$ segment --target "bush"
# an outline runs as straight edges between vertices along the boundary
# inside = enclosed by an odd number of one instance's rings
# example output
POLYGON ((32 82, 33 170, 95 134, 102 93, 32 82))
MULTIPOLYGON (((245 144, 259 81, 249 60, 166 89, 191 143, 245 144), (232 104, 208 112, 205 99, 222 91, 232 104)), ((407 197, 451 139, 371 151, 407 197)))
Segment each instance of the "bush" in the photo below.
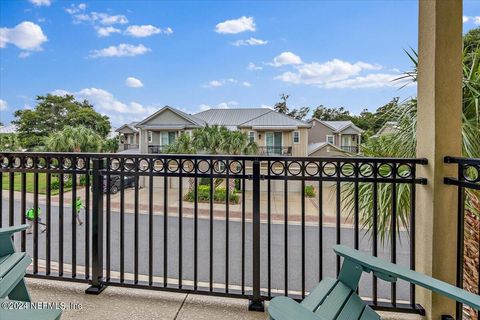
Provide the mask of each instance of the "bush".
POLYGON ((205 177, 201 177, 199 181, 199 185, 204 186, 208 186, 210 183, 210 178, 205 177))
MULTIPOLYGON (((197 190, 198 194, 197 200, 200 202, 206 202, 210 201, 210 185, 199 185, 197 190)), ((217 187, 214 191, 214 202, 226 202, 226 188, 222 187, 217 187)), ((229 202, 235 204, 239 202, 239 197, 236 191, 232 191, 234 192, 230 192, 229 198, 229 202)), ((194 193, 193 191, 187 193, 183 199, 190 202, 195 202, 194 193)))
POLYGON ((305 196, 309 198, 315 197, 315 190, 313 186, 309 185, 307 186, 305 186, 305 196))

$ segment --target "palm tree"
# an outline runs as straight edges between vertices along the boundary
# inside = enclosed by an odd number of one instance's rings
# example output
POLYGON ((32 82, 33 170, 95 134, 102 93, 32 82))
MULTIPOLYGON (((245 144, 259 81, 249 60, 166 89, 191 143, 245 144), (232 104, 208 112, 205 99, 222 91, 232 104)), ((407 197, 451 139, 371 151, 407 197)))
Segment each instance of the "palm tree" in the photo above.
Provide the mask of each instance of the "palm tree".
MULTIPOLYGON (((463 105, 462 126, 463 156, 471 158, 480 158, 480 110, 479 106, 480 92, 480 50, 478 46, 475 50, 466 49, 464 53, 463 80, 463 105)), ((389 119, 398 121, 398 132, 388 136, 369 139, 362 147, 363 152, 366 156, 377 157, 397 157, 404 158, 416 156, 417 99, 413 98, 400 104, 397 108, 390 110, 389 119)), ((392 188, 391 184, 378 184, 378 209, 379 215, 378 220, 379 236, 382 241, 388 240, 390 235, 390 222, 392 209, 391 202, 392 188)), ((371 184, 359 184, 359 206, 362 224, 367 230, 372 230, 372 218, 373 188, 371 184)), ((397 225, 399 229, 404 228, 408 230, 410 207, 410 189, 408 185, 398 184, 397 189, 397 225)), ((346 210, 351 214, 354 208, 354 184, 346 183, 342 191, 342 196, 345 202, 346 210)), ((479 200, 480 196, 478 192, 468 191, 466 207, 475 216, 479 216, 480 212, 479 200)), ((408 56, 414 61, 414 70, 406 73, 405 77, 416 81, 416 52, 414 52, 408 56)))
MULTIPOLYGON (((171 144, 166 148, 165 152, 172 154, 196 154, 197 150, 195 147, 191 136, 183 132, 175 141, 175 142, 171 144)), ((185 161, 184 164, 186 172, 191 172, 193 169, 193 161, 185 161)), ((195 183, 195 178, 189 176, 189 192, 193 192, 195 183)))
POLYGON ((45 146, 48 151, 61 152, 100 152, 102 145, 102 138, 92 130, 83 126, 75 127, 67 126, 62 130, 51 134, 46 138, 45 146))

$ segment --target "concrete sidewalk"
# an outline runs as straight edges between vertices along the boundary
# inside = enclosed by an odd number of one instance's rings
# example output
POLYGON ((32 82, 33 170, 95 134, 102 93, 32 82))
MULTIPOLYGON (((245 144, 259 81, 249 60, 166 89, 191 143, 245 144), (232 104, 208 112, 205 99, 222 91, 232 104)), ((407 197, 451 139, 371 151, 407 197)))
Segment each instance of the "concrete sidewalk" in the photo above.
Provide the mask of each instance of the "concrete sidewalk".
MULTIPOLYGON (((247 320, 268 319, 267 312, 251 312, 247 310, 247 300, 177 293, 116 287, 108 287, 99 295, 87 295, 83 292, 89 285, 78 283, 27 278, 27 282, 33 302, 61 302, 66 303, 67 307, 62 316, 62 320, 75 319, 130 320, 142 319, 177 320, 197 319, 214 320, 221 319, 238 320, 243 319, 247 320)), ((381 313, 382 319, 395 319, 418 320, 423 318, 419 316, 408 314, 381 313)), ((265 307, 268 308, 268 301, 265 307)))

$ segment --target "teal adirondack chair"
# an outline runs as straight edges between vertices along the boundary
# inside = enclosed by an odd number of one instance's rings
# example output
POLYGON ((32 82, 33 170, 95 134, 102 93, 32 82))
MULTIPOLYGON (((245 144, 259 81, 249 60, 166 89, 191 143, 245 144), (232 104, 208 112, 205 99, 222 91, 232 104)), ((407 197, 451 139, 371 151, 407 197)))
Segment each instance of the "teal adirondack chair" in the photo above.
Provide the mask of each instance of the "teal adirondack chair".
POLYGON ((16 252, 14 246, 12 238, 13 233, 25 230, 29 227, 26 225, 16 226, 0 228, 0 306, 0 320, 24 320, 22 319, 54 320, 60 319, 62 310, 52 310, 44 309, 16 310, 3 308, 1 302, 8 301, 16 301, 31 302, 30 296, 27 289, 24 278, 26 271, 32 260, 23 252, 16 252))
POLYGON ((279 320, 312 320, 357 319, 366 320, 380 319, 379 315, 363 302, 355 292, 363 272, 371 272, 379 278, 391 282, 396 282, 398 278, 425 288, 480 310, 480 296, 471 293, 446 283, 425 275, 341 245, 335 245, 334 249, 335 253, 344 258, 342 267, 338 279, 326 278, 319 283, 300 304, 287 297, 276 297, 270 303, 268 309, 270 319, 279 320))

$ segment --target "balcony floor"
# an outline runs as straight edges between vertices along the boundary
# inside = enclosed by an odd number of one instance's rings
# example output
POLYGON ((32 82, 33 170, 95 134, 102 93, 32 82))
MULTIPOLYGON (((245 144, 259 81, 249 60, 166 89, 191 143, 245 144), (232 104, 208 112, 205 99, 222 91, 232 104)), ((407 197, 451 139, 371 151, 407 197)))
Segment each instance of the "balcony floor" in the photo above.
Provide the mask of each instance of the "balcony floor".
MULTIPOLYGON (((59 302, 81 304, 81 310, 64 310, 61 320, 72 319, 99 319, 106 320, 113 319, 117 320, 124 319, 132 320, 137 319, 166 319, 171 320, 184 319, 206 319, 210 320, 223 319, 268 319, 267 313, 251 312, 247 311, 247 304, 246 300, 166 292, 116 287, 108 287, 99 296, 83 294, 88 285, 77 283, 28 278, 27 282, 33 302, 59 302)), ((405 319, 412 320, 423 319, 419 316, 404 314, 382 313, 382 319, 405 319)))

